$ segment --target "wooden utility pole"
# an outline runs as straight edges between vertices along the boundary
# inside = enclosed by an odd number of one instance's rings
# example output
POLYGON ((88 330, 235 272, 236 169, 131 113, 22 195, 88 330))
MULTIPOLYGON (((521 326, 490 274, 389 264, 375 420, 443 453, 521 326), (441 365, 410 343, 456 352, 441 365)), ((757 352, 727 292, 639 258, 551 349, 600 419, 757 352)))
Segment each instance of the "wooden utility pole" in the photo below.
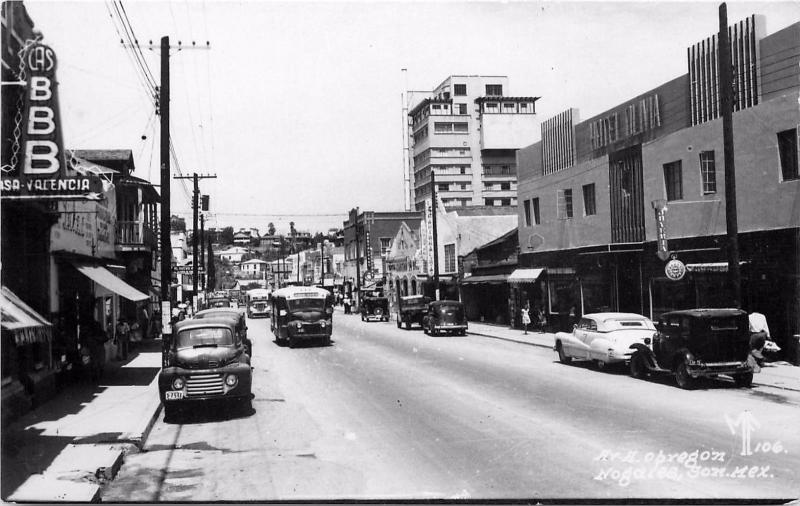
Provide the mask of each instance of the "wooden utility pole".
POLYGON ((193 179, 193 196, 192 200, 193 216, 193 242, 192 240, 193 254, 192 260, 193 268, 193 288, 194 296, 198 296, 198 261, 199 257, 198 252, 198 220, 200 200, 199 179, 216 178, 216 175, 201 175, 195 173, 190 176, 175 176, 175 179, 193 179))
POLYGON ((431 169, 431 188, 432 210, 432 228, 433 248, 434 280, 435 300, 439 300, 440 291, 439 284, 438 248, 437 223, 437 205, 436 192, 435 173, 433 169, 431 169))
POLYGON ((733 120, 733 98, 731 50, 728 28, 726 3, 722 3, 719 8, 719 53, 720 97, 722 116, 725 183, 726 222, 728 241, 728 268, 729 282, 733 292, 732 296, 737 307, 741 307, 742 303, 740 266, 739 257, 737 212, 734 155, 733 120))
MULTIPOLYGON (((172 252, 170 236, 170 220, 171 216, 170 201, 170 137, 169 126, 170 104, 169 46, 169 36, 161 38, 161 83, 159 95, 160 129, 160 144, 161 216, 160 234, 161 258, 161 291, 162 311, 170 311, 171 260, 172 252)), ((167 325, 163 325, 163 333, 170 334, 172 329, 167 325)), ((170 318, 170 314, 162 314, 162 321, 170 318)))
POLYGON ((204 215, 200 213, 200 233, 199 237, 200 251, 200 264, 203 269, 203 273, 201 277, 202 281, 202 289, 204 293, 206 290, 206 280, 207 270, 205 267, 205 260, 204 235, 204 215))
POLYGON ((356 307, 360 307, 360 255, 359 232, 358 217, 359 213, 359 209, 357 206, 355 214, 355 220, 354 224, 355 228, 356 250, 356 292, 353 298, 356 303, 356 307))

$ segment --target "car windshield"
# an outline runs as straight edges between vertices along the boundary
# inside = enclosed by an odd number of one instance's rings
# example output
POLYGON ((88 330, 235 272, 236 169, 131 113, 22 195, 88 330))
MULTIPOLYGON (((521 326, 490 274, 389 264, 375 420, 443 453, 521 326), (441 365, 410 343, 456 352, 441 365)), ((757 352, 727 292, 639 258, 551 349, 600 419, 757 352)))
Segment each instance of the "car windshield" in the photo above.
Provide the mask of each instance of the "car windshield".
POLYGON ((183 330, 178 333, 178 337, 176 341, 176 345, 178 349, 185 348, 210 347, 221 346, 229 346, 233 344, 233 338, 230 329, 219 327, 213 327, 209 328, 198 328, 183 330))
POLYGON ((737 319, 733 318, 712 318, 709 323, 710 329, 714 331, 729 330, 739 330, 737 319))
POLYGON ((321 298, 303 298, 301 299, 291 299, 287 300, 288 310, 293 312, 296 311, 324 311, 325 300, 321 298))
POLYGON ((460 312, 462 307, 460 305, 454 304, 444 304, 436 307, 436 310, 442 313, 458 311, 460 312))

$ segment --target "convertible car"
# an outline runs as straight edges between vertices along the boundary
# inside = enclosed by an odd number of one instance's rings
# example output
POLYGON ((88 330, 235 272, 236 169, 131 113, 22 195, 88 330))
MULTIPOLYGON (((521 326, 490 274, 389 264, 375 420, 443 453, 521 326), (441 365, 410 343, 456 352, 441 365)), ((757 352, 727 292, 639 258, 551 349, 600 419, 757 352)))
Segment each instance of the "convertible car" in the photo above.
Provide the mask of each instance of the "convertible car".
POLYGON ((655 327, 650 319, 641 315, 630 313, 594 313, 584 315, 575 326, 571 333, 559 332, 555 334, 554 350, 558 353, 559 359, 562 363, 569 363, 573 359, 587 360, 594 361, 601 368, 609 364, 628 363, 635 350, 632 345, 639 344, 649 344, 655 333, 655 327))

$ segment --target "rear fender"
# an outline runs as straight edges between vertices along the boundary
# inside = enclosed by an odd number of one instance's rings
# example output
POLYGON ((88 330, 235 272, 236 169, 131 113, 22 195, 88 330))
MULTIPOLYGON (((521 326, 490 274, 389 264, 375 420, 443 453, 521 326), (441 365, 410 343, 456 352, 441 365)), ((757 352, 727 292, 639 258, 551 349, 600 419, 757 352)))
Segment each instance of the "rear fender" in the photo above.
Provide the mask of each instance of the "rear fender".
POLYGON ((654 352, 646 345, 642 343, 635 343, 630 346, 630 348, 642 354, 645 358, 645 362, 647 366, 650 370, 660 369, 661 368, 658 363, 655 356, 654 352))

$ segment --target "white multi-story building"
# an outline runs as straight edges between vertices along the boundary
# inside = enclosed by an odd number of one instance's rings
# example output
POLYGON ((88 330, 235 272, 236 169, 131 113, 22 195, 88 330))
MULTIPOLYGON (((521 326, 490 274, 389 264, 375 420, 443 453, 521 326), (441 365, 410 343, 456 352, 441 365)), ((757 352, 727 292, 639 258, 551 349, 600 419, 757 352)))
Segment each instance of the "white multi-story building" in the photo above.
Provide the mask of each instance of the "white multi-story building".
POLYGON ((508 90, 508 78, 504 76, 476 76, 454 75, 449 77, 409 111, 410 181, 410 200, 413 210, 422 210, 431 193, 431 171, 435 171, 437 191, 445 207, 479 206, 513 206, 517 204, 516 150, 539 140, 539 126, 534 104, 539 97, 514 97, 505 95, 508 90))

